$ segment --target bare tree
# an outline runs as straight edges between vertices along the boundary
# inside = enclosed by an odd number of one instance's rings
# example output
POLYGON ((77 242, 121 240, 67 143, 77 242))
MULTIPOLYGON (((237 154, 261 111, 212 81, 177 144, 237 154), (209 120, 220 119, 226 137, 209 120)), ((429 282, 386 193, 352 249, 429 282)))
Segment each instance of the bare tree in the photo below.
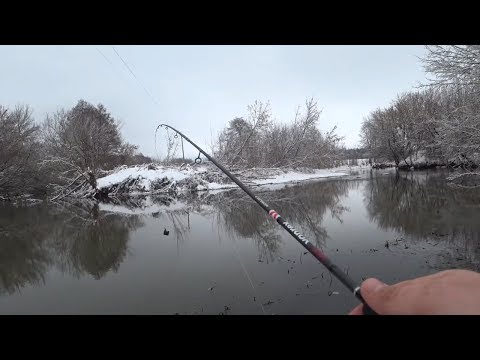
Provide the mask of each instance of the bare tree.
POLYGON ((289 125, 274 123, 271 119, 270 107, 258 101, 248 108, 250 115, 248 120, 241 118, 236 118, 230 121, 229 125, 220 135, 217 140, 216 153, 218 157, 228 164, 245 168, 260 167, 323 167, 332 165, 338 151, 341 138, 335 134, 335 128, 323 135, 317 128, 321 111, 318 108, 317 102, 313 99, 308 99, 305 104, 305 110, 303 114, 298 107, 293 123, 289 125))
POLYGON ((28 105, 23 106, 17 106, 12 112, 0 105, 0 194, 15 196, 34 189, 35 183, 36 161, 36 155, 39 145, 36 139, 38 128, 35 124, 32 115, 32 111, 28 105))
POLYGON ((46 155, 42 163, 43 168, 49 168, 56 176, 55 183, 57 190, 61 190, 62 196, 66 196, 86 187, 96 190, 96 180, 101 171, 110 169, 118 165, 119 161, 133 154, 136 148, 123 142, 119 129, 119 123, 109 114, 104 106, 100 104, 96 107, 80 99, 75 107, 68 111, 62 110, 46 118, 43 128, 43 139, 45 146, 46 155))
POLYGON ((427 54, 422 60, 426 72, 435 76, 429 79, 429 86, 442 87, 460 86, 473 87, 480 87, 480 45, 450 45, 448 46, 426 46, 427 54))
POLYGON ((440 96, 432 89, 420 92, 413 92, 401 94, 390 106, 384 109, 376 109, 363 122, 361 131, 363 145, 370 150, 370 156, 381 161, 394 161, 396 165, 412 166, 419 153, 430 158, 437 158, 442 157, 441 147, 436 146, 435 140, 438 135, 441 112, 440 96))
POLYGON ((442 111, 436 120, 437 132, 434 143, 435 147, 442 148, 445 156, 449 163, 471 168, 477 165, 480 159, 480 45, 451 45, 449 46, 435 46, 427 47, 427 54, 422 61, 427 72, 433 76, 429 81, 428 86, 442 90, 440 103, 442 111))
POLYGON ((376 158, 378 160, 394 161, 397 167, 402 159, 402 151, 399 139, 401 135, 397 127, 395 109, 391 107, 386 109, 378 109, 372 112, 364 121, 362 127, 363 136, 362 137, 363 144, 370 149, 372 157, 376 158))
POLYGON ((445 157, 449 162, 459 166, 470 168, 477 165, 480 160, 480 98, 470 91, 466 90, 453 90, 444 92, 442 100, 442 115, 437 122, 437 135, 435 139, 435 145, 442 148, 445 157))
POLYGON ((253 105, 248 106, 249 115, 247 119, 241 118, 236 118, 230 121, 228 126, 220 135, 217 144, 218 149, 217 152, 221 160, 231 165, 237 165, 249 167, 259 163, 262 160, 260 154, 258 153, 259 145, 262 141, 262 135, 270 124, 271 115, 269 103, 265 104, 259 101, 255 101, 253 105))

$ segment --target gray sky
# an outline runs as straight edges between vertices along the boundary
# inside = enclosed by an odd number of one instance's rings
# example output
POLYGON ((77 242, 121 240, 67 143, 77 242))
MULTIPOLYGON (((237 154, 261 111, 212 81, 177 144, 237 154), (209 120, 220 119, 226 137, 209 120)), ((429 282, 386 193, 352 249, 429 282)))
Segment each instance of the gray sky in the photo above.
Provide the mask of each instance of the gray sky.
MULTIPOLYGON (((424 54, 424 46, 188 46, 114 46, 117 51, 130 67, 138 80, 133 77, 111 46, 0 46, 0 104, 6 106, 24 103, 32 105, 36 120, 44 119, 45 114, 63 107, 72 107, 81 98, 94 104, 103 103, 114 117, 123 122, 122 134, 127 141, 139 145, 139 150, 147 155, 154 156, 154 130, 161 121, 172 125, 203 146, 233 118, 247 115, 247 106, 257 100, 270 102, 273 116, 276 121, 289 122, 293 120, 296 106, 304 104, 306 97, 315 97, 323 110, 319 125, 322 132, 338 125, 337 133, 345 137, 345 145, 351 147, 359 144, 359 132, 362 120, 375 108, 386 106, 401 92, 410 90, 426 78, 417 56, 424 54)), ((158 153, 163 156, 163 148, 159 137, 158 153)), ((194 154, 193 150, 187 150, 186 154, 194 154)))

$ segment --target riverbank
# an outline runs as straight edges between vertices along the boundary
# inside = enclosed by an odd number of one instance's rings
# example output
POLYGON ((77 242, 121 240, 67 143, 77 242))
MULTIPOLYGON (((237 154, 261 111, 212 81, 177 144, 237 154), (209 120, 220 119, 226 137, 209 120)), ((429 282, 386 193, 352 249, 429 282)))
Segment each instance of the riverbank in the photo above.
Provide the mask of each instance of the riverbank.
MULTIPOLYGON (((97 188, 102 197, 110 197, 120 195, 155 194, 185 192, 196 192, 228 189, 238 187, 228 177, 212 165, 208 164, 199 166, 171 167, 151 164, 142 166, 122 167, 97 180, 97 188)), ((231 172, 248 186, 256 186, 293 183, 316 179, 349 176, 353 171, 369 167, 364 165, 349 166, 345 165, 339 167, 326 169, 293 169, 271 168, 256 168, 244 170, 236 169, 231 172)))
MULTIPOLYGON (((70 194, 69 198, 84 199, 88 198, 105 201, 119 197, 126 198, 141 195, 162 195, 177 196, 188 193, 214 192, 237 188, 236 184, 215 166, 208 162, 200 165, 172 166, 165 166, 157 164, 151 164, 132 166, 122 166, 107 172, 101 177, 96 180, 96 188, 83 189, 70 194)), ((374 163, 370 165, 367 158, 354 161, 348 161, 336 167, 323 169, 296 168, 298 169, 279 168, 229 169, 233 174, 249 187, 267 187, 272 190, 290 184, 329 178, 344 178, 364 176, 370 170, 405 171, 434 169, 446 167, 434 162, 415 163, 413 167, 397 166, 393 163, 374 163)), ((458 169, 447 176, 447 181, 463 186, 478 186, 478 173, 458 169), (465 173, 472 174, 468 178, 465 173), (464 183, 468 180, 468 184, 464 183)), ((11 197, 0 196, 0 202, 38 202, 46 199, 35 199, 28 195, 11 197)))

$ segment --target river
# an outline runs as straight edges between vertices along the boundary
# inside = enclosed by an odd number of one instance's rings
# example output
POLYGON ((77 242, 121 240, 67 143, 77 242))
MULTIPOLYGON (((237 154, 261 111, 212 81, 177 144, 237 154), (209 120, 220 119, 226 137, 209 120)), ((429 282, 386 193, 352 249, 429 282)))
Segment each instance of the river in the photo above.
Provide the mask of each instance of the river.
MULTIPOLYGON (((26 206, 0 203, 0 314, 346 314, 358 303, 357 299, 283 229, 264 213, 260 207, 238 190, 215 193, 200 193, 191 197, 134 199, 120 204, 77 203, 56 205, 41 204, 26 206)), ((254 190, 308 239, 321 247, 329 257, 359 283, 367 277, 377 277, 388 284, 450 268, 480 269, 480 189, 454 189, 445 182, 445 170, 398 172, 394 170, 370 170, 358 175, 254 190)))

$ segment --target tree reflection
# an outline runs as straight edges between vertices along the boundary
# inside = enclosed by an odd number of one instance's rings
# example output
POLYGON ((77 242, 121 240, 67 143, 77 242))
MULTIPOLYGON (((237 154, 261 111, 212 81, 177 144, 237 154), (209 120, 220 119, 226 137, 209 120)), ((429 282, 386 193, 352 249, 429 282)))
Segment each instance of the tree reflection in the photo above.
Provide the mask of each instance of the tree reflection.
POLYGON ((463 249, 462 256, 453 255, 452 259, 444 262, 444 264, 454 264, 456 258, 469 258, 471 263, 477 263, 480 258, 476 250, 480 244, 480 209, 480 189, 466 189, 449 187, 446 182, 444 172, 438 171, 430 171, 419 173, 398 173, 394 176, 373 176, 366 186, 365 199, 366 208, 371 221, 374 221, 382 229, 393 230, 403 233, 414 239, 432 240, 436 242, 441 242, 453 249, 463 249))
MULTIPOLYGON (((348 209, 341 204, 341 199, 351 186, 355 186, 354 181, 325 181, 286 187, 276 191, 257 191, 258 196, 276 210, 291 224, 318 246, 323 246, 328 237, 326 229, 321 226, 324 217, 329 209, 331 215, 341 221, 341 214, 348 209)), ((260 257, 272 260, 282 244, 281 234, 284 230, 277 224, 250 198, 242 192, 236 190, 216 195, 213 202, 215 208, 219 210, 219 220, 229 232, 248 238, 253 238, 256 242, 260 257)))
POLYGON ((44 245, 45 240, 50 230, 47 217, 44 212, 35 207, 24 207, 16 208, 0 204, 0 294, 9 293, 13 293, 21 288, 26 284, 38 284, 44 282, 45 274, 52 262, 48 249, 44 245))
POLYGON ((110 271, 116 272, 127 254, 127 246, 130 232, 144 225, 138 216, 126 216, 122 214, 104 214, 99 212, 98 202, 70 205, 66 208, 72 215, 52 235, 52 245, 56 252, 59 266, 64 270, 68 269, 70 273, 78 276, 87 273, 98 280, 110 271))
POLYGON ((134 215, 126 216, 122 214, 102 214, 94 201, 85 203, 61 204, 57 207, 46 206, 24 207, 0 207, 0 293, 12 293, 29 284, 37 284, 43 281, 46 273, 51 267, 55 267, 64 273, 68 273, 77 277, 88 274, 96 279, 100 279, 110 271, 117 271, 124 260, 128 250, 129 233, 143 225, 139 217, 134 215))

